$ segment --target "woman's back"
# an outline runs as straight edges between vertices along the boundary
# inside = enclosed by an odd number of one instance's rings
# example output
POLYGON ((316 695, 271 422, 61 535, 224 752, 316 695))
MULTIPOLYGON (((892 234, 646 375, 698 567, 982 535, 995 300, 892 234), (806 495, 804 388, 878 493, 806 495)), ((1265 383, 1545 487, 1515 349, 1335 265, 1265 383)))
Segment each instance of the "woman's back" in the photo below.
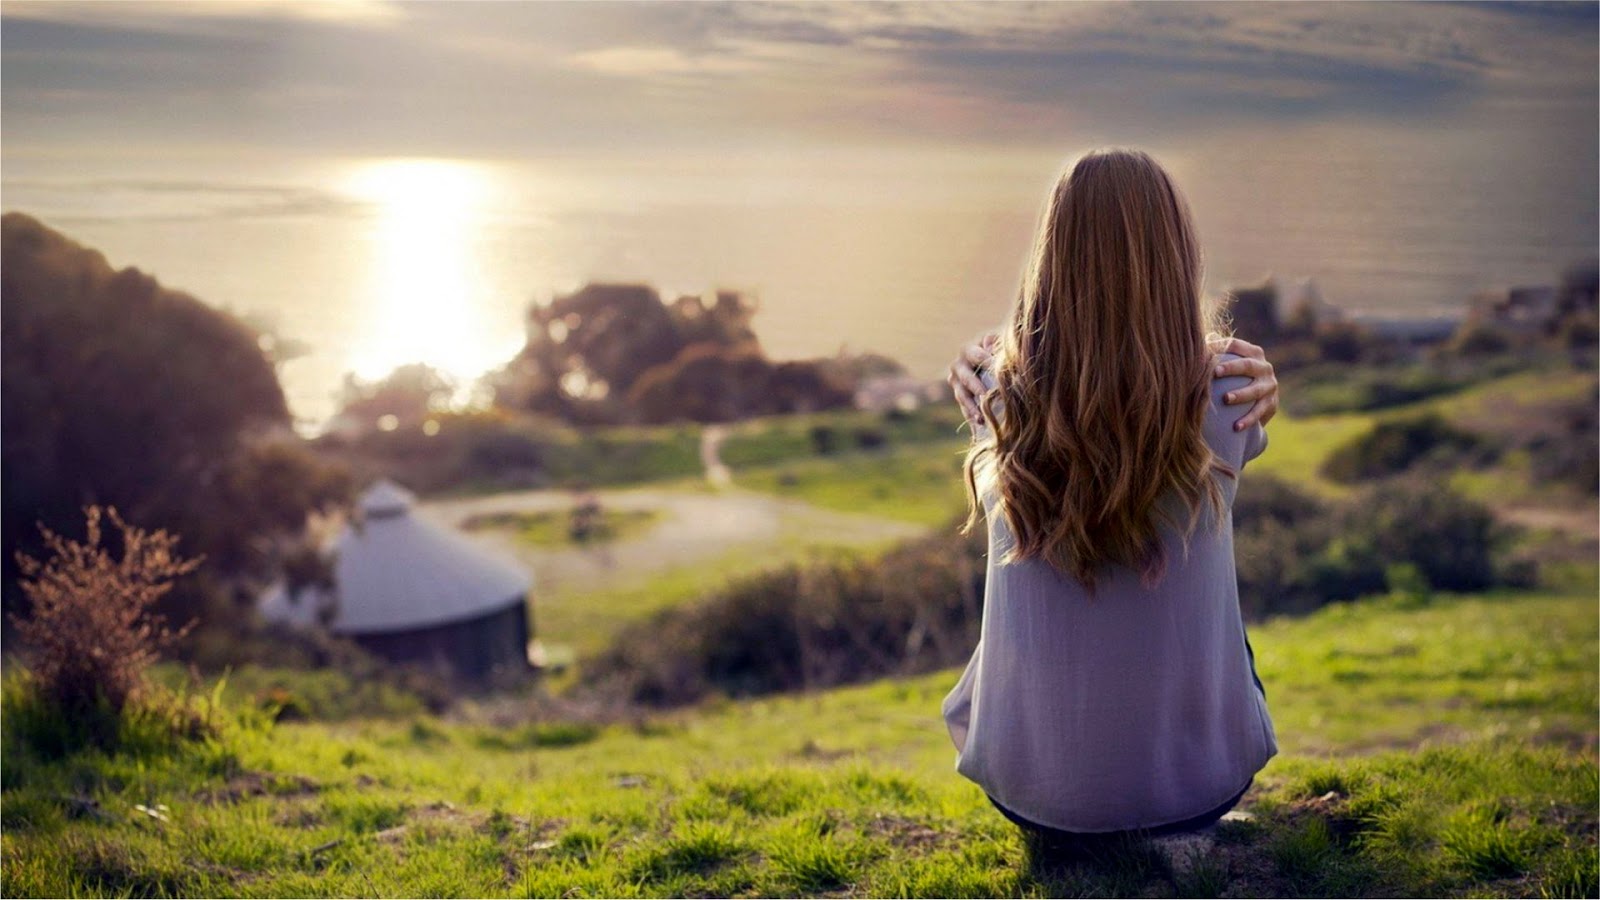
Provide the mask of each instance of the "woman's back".
MULTIPOLYGON (((1015 539, 990 490, 984 498, 989 539, 987 585, 980 642, 966 670, 943 704, 943 715, 959 753, 956 768, 1005 807, 1041 825, 1072 832, 1100 832, 1155 827, 1196 817, 1240 793, 1276 750, 1275 736, 1248 649, 1238 602, 1230 509, 1238 481, 1218 475, 1227 508, 1220 517, 1205 516, 1187 542, 1170 526, 1161 531, 1168 565, 1160 581, 1147 588, 1133 569, 1110 565, 1090 596, 1081 583, 1038 557, 1001 563, 1015 539)), ((1247 380, 1230 377, 1214 381, 1203 427, 1205 441, 1217 458, 1237 472, 1266 446, 1265 432, 1259 425, 1237 432, 1232 425, 1244 412, 1224 405, 1221 397, 1247 380)))

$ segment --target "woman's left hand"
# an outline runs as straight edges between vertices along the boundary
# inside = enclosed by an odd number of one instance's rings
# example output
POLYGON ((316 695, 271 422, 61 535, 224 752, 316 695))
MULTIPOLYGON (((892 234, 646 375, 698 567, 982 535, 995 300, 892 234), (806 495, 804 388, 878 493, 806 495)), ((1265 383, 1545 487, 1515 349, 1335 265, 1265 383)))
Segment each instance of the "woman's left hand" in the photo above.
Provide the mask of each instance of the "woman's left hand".
POLYGON ((1230 405, 1253 403, 1249 411, 1235 423, 1235 430, 1243 430, 1255 424, 1265 425, 1279 410, 1279 387, 1272 364, 1266 358, 1262 347, 1238 338, 1230 338, 1219 351, 1236 354, 1243 358, 1220 363, 1214 371, 1216 378, 1237 375, 1252 379, 1250 384, 1230 392, 1224 398, 1224 402, 1230 405))

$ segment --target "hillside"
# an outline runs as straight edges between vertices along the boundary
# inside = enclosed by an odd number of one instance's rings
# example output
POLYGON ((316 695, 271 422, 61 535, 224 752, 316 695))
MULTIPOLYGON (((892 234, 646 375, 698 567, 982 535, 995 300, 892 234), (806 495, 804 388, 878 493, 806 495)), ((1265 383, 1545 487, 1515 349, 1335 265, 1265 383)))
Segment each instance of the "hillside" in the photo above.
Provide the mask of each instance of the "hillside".
POLYGON ((177 754, 108 758, 90 752, 52 765, 33 760, 7 736, 0 871, 6 896, 116 895, 637 896, 699 895, 978 896, 1173 895, 1185 896, 1426 895, 1591 896, 1595 894, 1597 625, 1593 569, 1570 592, 1371 600, 1258 626, 1251 632, 1283 747, 1243 805, 1257 818, 1225 829, 1213 854, 1176 872, 1164 856, 1139 847, 1069 870, 1029 868, 1016 833, 953 768, 954 751, 937 713, 957 671, 806 696, 731 703, 606 726, 552 720, 496 728, 527 713, 507 706, 465 710, 448 722, 426 717, 329 723, 231 725, 224 739, 177 754))
MULTIPOLYGON (((752 491, 814 507, 804 518, 816 522, 823 511, 897 521, 919 528, 941 527, 966 509, 960 466, 967 442, 946 410, 931 410, 902 425, 882 447, 817 453, 811 434, 821 428, 842 435, 875 427, 863 413, 776 417, 738 425, 723 451, 738 492, 711 494, 700 481, 657 481, 646 492, 618 488, 598 492, 608 508, 637 509, 645 492, 654 496, 648 507, 670 512, 672 496, 687 495, 697 504, 745 507, 752 491)), ((713 540, 720 552, 689 556, 687 564, 639 571, 619 569, 589 580, 587 587, 560 583, 569 549, 544 546, 516 548, 536 572, 549 573, 534 597, 533 620, 547 647, 570 647, 581 657, 602 646, 624 626, 662 608, 688 602, 721 588, 729 579, 812 556, 847 532, 834 524, 802 534, 791 522, 774 533, 789 535, 776 541, 759 540, 759 528, 737 539, 718 533, 713 540)), ((1466 427, 1483 428, 1488 417, 1505 426, 1534 395, 1548 400, 1580 398, 1595 387, 1594 372, 1562 368, 1553 372, 1520 373, 1489 380, 1452 394, 1376 412, 1305 416, 1282 413, 1269 424, 1270 448, 1245 473, 1246 486, 1258 475, 1275 476, 1330 500, 1348 496, 1353 490, 1319 474, 1323 463, 1335 449, 1370 432, 1379 422, 1434 412, 1466 427)), ((1561 555, 1592 560, 1596 501, 1565 486, 1542 485, 1530 472, 1525 454, 1513 453, 1485 468, 1458 468, 1450 474, 1450 486, 1493 507, 1502 518, 1534 526, 1523 540, 1562 546, 1561 555)), ((690 540, 680 520, 666 515, 654 526, 678 543, 690 540)))

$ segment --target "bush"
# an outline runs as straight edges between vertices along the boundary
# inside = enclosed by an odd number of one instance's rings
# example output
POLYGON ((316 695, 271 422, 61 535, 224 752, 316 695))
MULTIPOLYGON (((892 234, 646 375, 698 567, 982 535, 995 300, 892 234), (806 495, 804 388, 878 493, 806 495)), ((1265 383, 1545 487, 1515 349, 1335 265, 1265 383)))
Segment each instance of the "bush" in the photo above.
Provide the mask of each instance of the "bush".
POLYGON ((173 552, 178 539, 164 531, 149 532, 126 524, 114 508, 86 507, 87 533, 85 542, 69 540, 40 525, 45 544, 53 555, 45 562, 19 553, 20 585, 31 607, 28 617, 12 617, 31 662, 31 687, 44 707, 97 743, 111 743, 125 708, 145 687, 145 671, 187 628, 173 632, 150 609, 171 588, 173 579, 198 568, 199 559, 182 559, 173 552), (116 560, 102 544, 101 516, 109 517, 119 533, 122 557, 116 560))
POLYGON ((1421 415, 1378 423, 1370 432, 1355 438, 1335 449, 1323 464, 1321 473, 1335 481, 1350 483, 1398 474, 1424 461, 1439 464, 1458 460, 1465 455, 1487 451, 1485 443, 1475 435, 1453 427, 1438 414, 1429 413, 1421 415))
POLYGON ((1512 341, 1504 332, 1488 324, 1476 323, 1461 327, 1453 337, 1449 345, 1453 351, 1464 356, 1488 356, 1506 352, 1512 348, 1512 341))
POLYGON ((1393 365, 1364 364, 1359 366, 1343 364, 1324 364, 1306 368, 1283 377, 1286 410, 1298 416, 1309 416, 1345 412, 1387 409, 1457 392, 1488 379, 1508 373, 1509 363, 1474 360, 1469 364, 1448 360, 1393 365))
POLYGON ((1551 411, 1553 420, 1549 433, 1537 434, 1528 440, 1527 448, 1530 452, 1531 473, 1537 481, 1566 484, 1592 496, 1600 489, 1600 390, 1595 390, 1579 401, 1561 404, 1551 411))
POLYGON ((1347 507, 1339 518, 1340 528, 1357 556, 1378 566, 1380 572, 1390 562, 1414 564, 1432 587, 1453 591, 1478 591, 1495 584, 1496 556, 1503 539, 1489 508, 1427 478, 1407 478, 1372 487, 1362 498, 1347 507))
MULTIPOLYGON (((1343 504, 1329 505, 1270 477, 1256 476, 1243 480, 1234 507, 1236 566, 1242 608, 1248 617, 1306 612, 1325 604, 1394 589, 1394 579, 1410 565, 1431 588, 1460 591, 1477 590, 1505 581, 1526 581, 1526 574, 1500 557, 1503 542, 1489 509, 1454 492, 1433 479, 1417 476, 1386 480, 1343 504)), ((1406 582, 1407 590, 1423 589, 1414 579, 1406 582)))
MULTIPOLYGON (((640 703, 662 705, 690 703, 718 693, 737 696, 826 687, 960 664, 970 657, 981 627, 985 542, 982 533, 960 536, 948 532, 914 541, 875 560, 852 556, 786 567, 733 582, 697 604, 670 609, 624 630, 597 659, 583 667, 586 686, 640 703)), ((1389 592, 1422 601, 1432 589, 1464 591, 1485 588, 1516 569, 1497 563, 1501 541, 1489 510, 1430 479, 1391 479, 1346 503, 1328 504, 1271 477, 1254 476, 1244 479, 1234 505, 1234 535, 1241 606, 1247 618, 1311 611, 1327 603, 1389 592)))
POLYGON ((871 450, 880 449, 888 444, 888 438, 881 429, 870 427, 864 427, 855 429, 854 436, 857 445, 860 449, 871 450))
POLYGON ((853 683, 885 675, 928 671, 964 661, 972 652, 981 622, 982 539, 949 534, 911 542, 874 561, 850 555, 829 561, 797 564, 735 581, 695 606, 665 610, 646 622, 625 629, 595 662, 585 667, 586 682, 645 704, 670 705, 693 702, 714 693, 742 696, 853 683))
POLYGON ((815 454, 824 456, 833 454, 838 448, 837 433, 833 427, 826 425, 816 425, 811 428, 809 433, 815 454))

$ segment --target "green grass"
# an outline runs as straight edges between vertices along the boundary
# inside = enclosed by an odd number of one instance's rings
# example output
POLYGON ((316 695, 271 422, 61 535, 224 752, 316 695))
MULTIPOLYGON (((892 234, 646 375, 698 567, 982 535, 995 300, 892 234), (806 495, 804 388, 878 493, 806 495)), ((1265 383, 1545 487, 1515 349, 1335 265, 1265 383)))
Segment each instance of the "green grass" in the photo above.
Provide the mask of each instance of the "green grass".
POLYGON ((661 517, 660 511, 648 509, 622 510, 604 509, 592 526, 587 540, 579 541, 572 534, 573 514, 568 512, 495 513, 473 516, 463 523, 465 529, 498 528, 510 529, 516 540, 537 547, 565 547, 622 540, 635 536, 657 523, 661 517))
POLYGON ((803 501, 824 508, 874 515, 924 525, 942 525, 965 509, 967 503, 961 469, 967 441, 944 441, 882 451, 860 451, 746 470, 734 469, 736 485, 803 501))
POLYGON ((958 408, 950 401, 925 406, 912 412, 881 413, 862 411, 847 411, 768 417, 732 425, 719 453, 723 462, 735 470, 823 456, 822 449, 827 446, 836 455, 863 449, 898 447, 928 443, 946 443, 965 439, 964 420, 958 408))
MULTIPOLYGON (((827 508, 862 511, 924 524, 939 524, 966 510, 966 498, 959 475, 967 438, 907 443, 887 451, 842 453, 831 456, 800 456, 785 463, 744 469, 734 464, 736 482, 742 486, 802 500, 827 508)), ((1321 466, 1336 448, 1368 433, 1377 422, 1433 410, 1461 426, 1482 428, 1493 419, 1504 429, 1507 411, 1528 405, 1530 396, 1548 402, 1583 399, 1594 386, 1595 374, 1583 371, 1521 372, 1485 381, 1452 393, 1378 411, 1301 417, 1281 411, 1268 425, 1269 445, 1265 453, 1249 465, 1247 472, 1263 472, 1305 487, 1328 499, 1345 496, 1353 489, 1321 476, 1321 466)), ((1512 453, 1491 469, 1461 471, 1452 475, 1452 484, 1469 495, 1489 502, 1508 500, 1571 502, 1570 490, 1538 485, 1530 475, 1526 454, 1512 453)), ((792 423, 788 426, 769 425, 766 434, 787 434, 798 448, 804 442, 802 429, 792 423)))
POLYGON ((6 895, 731 896, 1471 895, 1592 896, 1596 890, 1596 604, 1593 568, 1581 591, 1442 598, 1414 609, 1389 600, 1333 607, 1303 619, 1259 625, 1251 632, 1282 748, 1244 804, 1257 818, 1225 830, 1204 865, 1178 872, 1147 847, 1131 846, 1092 861, 1067 864, 1030 857, 1017 833, 953 767, 954 751, 937 712, 956 670, 817 694, 718 704, 605 728, 543 721, 507 728, 427 717, 233 728, 220 740, 175 753, 82 754, 54 763, 35 759, 6 731, 0 874, 6 895), (134 809, 166 803, 166 822, 134 809))
MULTIPOLYGON (((827 508, 868 513, 926 525, 943 524, 966 510, 967 501, 961 473, 967 439, 927 443, 884 451, 860 451, 734 471, 737 485, 795 499, 827 508)), ((1326 497, 1347 495, 1351 488, 1321 477, 1320 466, 1333 448, 1370 430, 1377 418, 1372 414, 1346 414, 1298 419, 1281 412, 1268 426, 1269 448, 1246 471, 1267 473, 1303 485, 1326 497)))
POLYGON ((1268 446, 1261 456, 1246 465, 1243 477, 1248 479, 1251 473, 1265 473, 1308 488, 1325 497, 1341 497, 1351 489, 1321 476, 1321 466, 1335 448, 1368 432, 1377 420, 1373 414, 1362 413, 1296 418, 1281 412, 1267 426, 1268 446))
POLYGON ((1506 738, 1575 745, 1594 739, 1600 638, 1591 566, 1588 584, 1571 594, 1527 596, 1509 592, 1443 599, 1413 608, 1412 601, 1379 599, 1327 607, 1305 620, 1278 619, 1250 627, 1251 640, 1283 747, 1293 753, 1320 754, 1472 739, 1506 738), (1314 628, 1326 632, 1308 640, 1314 628))
MULTIPOLYGON (((787 532, 771 542, 732 550, 719 556, 676 565, 666 570, 593 589, 564 592, 558 596, 536 595, 533 608, 534 631, 547 646, 562 646, 581 659, 600 651, 625 626, 646 617, 657 610, 692 602, 726 585, 729 581, 758 573, 792 561, 821 558, 840 551, 840 545, 830 542, 826 535, 809 535, 787 532)), ((893 542, 889 540, 879 545, 851 545, 855 549, 868 554, 887 549, 893 542)))

